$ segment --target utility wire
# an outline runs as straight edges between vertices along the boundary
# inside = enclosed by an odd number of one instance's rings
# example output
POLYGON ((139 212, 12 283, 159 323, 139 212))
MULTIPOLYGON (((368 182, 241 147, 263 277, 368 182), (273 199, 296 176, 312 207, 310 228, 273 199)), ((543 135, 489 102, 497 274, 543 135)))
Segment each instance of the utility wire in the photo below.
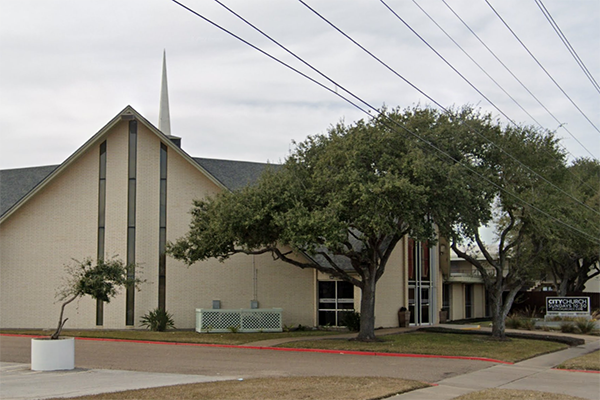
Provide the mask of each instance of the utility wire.
MULTIPOLYGON (((562 128, 579 144, 588 152, 593 159, 597 159, 568 129, 565 125, 566 123, 561 122, 531 91, 509 68, 494 52, 471 28, 456 12, 445 0, 441 0, 449 9, 477 39, 488 51, 504 68, 536 101, 556 122, 558 125, 558 129, 562 128)), ((566 151, 575 159, 576 157, 565 148, 566 151)))
POLYGON ((584 117, 594 128, 594 129, 600 133, 600 130, 577 105, 571 98, 556 81, 549 72, 545 69, 541 63, 533 54, 521 40, 505 21, 493 7, 488 0, 484 0, 492 10, 495 14, 512 34, 515 38, 523 47, 527 52, 534 60, 538 65, 546 74, 565 96, 573 105, 584 117))
MULTIPOLYGON (((351 95, 372 110, 377 111, 378 115, 384 117, 405 131, 456 163, 457 163, 502 191, 535 210, 548 217, 552 220, 580 234, 596 243, 600 244, 600 240, 593 236, 555 217, 522 199, 517 195, 509 191, 485 177, 471 167, 462 163, 443 150, 438 147, 430 141, 418 134, 412 131, 405 126, 390 118, 383 113, 377 108, 371 105, 353 94, 351 95)), ((372 118, 375 118, 371 113, 342 95, 324 85, 286 63, 282 61, 221 26, 187 6, 176 0, 170 0, 178 5, 217 28, 237 39, 271 59, 284 66, 339 97, 372 118)))
MULTIPOLYGON (((435 25, 458 47, 480 70, 494 83, 520 108, 541 128, 545 129, 540 122, 539 122, 515 99, 478 63, 466 52, 462 46, 453 39, 451 35, 444 30, 431 15, 418 4, 416 0, 413 0, 413 2, 435 25)), ((582 180, 569 170, 570 174, 577 179, 582 183, 592 189, 594 189, 582 180)), ((562 148, 575 159, 575 158, 565 147, 561 145, 562 148)))
POLYGON ((541 0, 535 0, 536 3, 544 16, 548 21, 570 53, 573 57, 582 70, 586 76, 590 81, 596 90, 600 93, 600 87, 573 47, 568 40, 541 0))
MULTIPOLYGON (((317 11, 302 0, 297 0, 302 4, 329 25, 357 46, 364 51, 394 74, 424 95, 446 113, 450 113, 449 110, 419 89, 386 63, 355 40, 322 15, 317 11)), ((581 201, 557 186, 553 183, 523 163, 511 154, 507 152, 476 129, 472 128, 475 133, 498 149, 510 158, 520 164, 532 173, 540 178, 544 181, 582 206, 595 213, 600 215, 600 212, 591 208, 581 201)), ((443 59, 443 57, 434 49, 403 20, 382 0, 379 0, 395 15, 414 33, 422 40, 437 54, 443 59)), ((462 76, 453 66, 446 62, 450 67, 462 77, 462 76)), ((503 115, 517 127, 519 126, 504 114, 503 115)), ((481 92, 471 85, 477 92, 481 94, 481 92)), ((497 111, 502 111, 496 107, 497 111)), ((494 105, 491 101, 490 104, 494 105)), ((471 83, 467 80, 469 84, 471 83)))
MULTIPOLYGON (((504 112, 497 106, 463 75, 436 50, 420 35, 401 17, 386 3, 382 0, 379 1, 414 34, 441 59, 474 90, 481 96, 501 114, 509 121, 516 126, 519 125, 514 121, 504 112)), ((305 4, 302 0, 298 0, 302 3, 305 4)))
POLYGON ((435 24, 462 52, 500 89, 523 111, 539 126, 542 127, 542 125, 514 98, 483 68, 460 44, 455 41, 449 33, 441 27, 430 14, 418 4, 416 0, 413 0, 413 3, 435 24))

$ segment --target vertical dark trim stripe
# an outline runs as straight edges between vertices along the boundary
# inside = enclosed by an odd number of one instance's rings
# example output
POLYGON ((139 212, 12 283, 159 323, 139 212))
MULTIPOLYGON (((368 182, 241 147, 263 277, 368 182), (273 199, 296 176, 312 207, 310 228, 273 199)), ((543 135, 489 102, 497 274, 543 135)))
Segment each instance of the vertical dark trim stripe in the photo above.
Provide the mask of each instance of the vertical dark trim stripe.
MULTIPOLYGON (((135 265, 136 217, 136 176, 137 154, 137 120, 129 121, 128 173, 128 189, 127 212, 127 254, 128 278, 135 279, 135 265)), ((135 288, 128 287, 126 293, 126 325, 134 325, 135 295, 135 288)))
POLYGON ((159 248, 158 295, 158 308, 162 310, 166 310, 166 248, 167 194, 167 163, 168 157, 167 146, 163 143, 161 143, 160 150, 160 180, 159 219, 159 248))
MULTIPOLYGON (((106 168, 107 156, 106 151, 107 143, 105 141, 100 144, 99 151, 99 174, 98 207, 98 225, 97 248, 97 259, 100 260, 104 258, 105 248, 105 223, 106 201, 106 168)), ((103 318, 104 302, 100 300, 97 300, 96 305, 96 325, 100 326, 103 325, 103 318)))

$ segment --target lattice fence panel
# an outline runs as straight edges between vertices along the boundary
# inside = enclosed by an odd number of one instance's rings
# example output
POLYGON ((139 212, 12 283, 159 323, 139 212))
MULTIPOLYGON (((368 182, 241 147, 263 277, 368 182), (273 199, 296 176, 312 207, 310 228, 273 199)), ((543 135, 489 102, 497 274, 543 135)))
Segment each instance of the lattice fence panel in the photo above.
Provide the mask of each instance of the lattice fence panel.
POLYGON ((282 309, 245 309, 233 310, 211 309, 196 309, 196 332, 228 332, 232 331, 247 332, 282 332, 282 309))

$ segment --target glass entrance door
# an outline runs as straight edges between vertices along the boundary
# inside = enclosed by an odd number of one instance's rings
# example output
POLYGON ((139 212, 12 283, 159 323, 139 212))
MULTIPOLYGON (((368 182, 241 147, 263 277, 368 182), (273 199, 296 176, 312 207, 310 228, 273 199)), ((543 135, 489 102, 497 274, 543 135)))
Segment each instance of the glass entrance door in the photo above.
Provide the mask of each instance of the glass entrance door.
POLYGON ((410 238, 408 241, 408 285, 410 320, 410 324, 421 325, 432 323, 431 290, 431 264, 430 249, 427 242, 419 243, 410 238))

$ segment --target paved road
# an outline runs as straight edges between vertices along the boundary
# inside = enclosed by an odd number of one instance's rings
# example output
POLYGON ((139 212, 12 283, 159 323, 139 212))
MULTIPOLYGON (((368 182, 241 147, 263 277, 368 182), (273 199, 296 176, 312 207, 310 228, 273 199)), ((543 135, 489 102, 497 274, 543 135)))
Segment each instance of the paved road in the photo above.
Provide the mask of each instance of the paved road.
POLYGON ((450 359, 347 355, 215 347, 84 340, 76 340, 76 367, 75 371, 34 372, 29 369, 30 355, 30 338, 1 336, 0 341, 0 399, 34 399, 52 397, 63 397, 129 389, 216 380, 274 376, 381 376, 420 380, 439 385, 393 397, 397 400, 451 399, 461 394, 492 387, 537 390, 569 394, 592 400, 600 399, 600 374, 551 370, 554 366, 565 360, 600 348, 600 342, 597 337, 586 338, 587 344, 521 362, 514 365, 504 365, 487 362, 450 359))
MULTIPOLYGON (((373 376, 396 377, 431 382, 436 382, 443 379, 490 367, 495 364, 489 362, 446 359, 416 358, 330 354, 232 348, 102 341, 76 340, 76 367, 87 369, 106 369, 161 373, 190 374, 208 376, 234 376, 243 378, 273 376, 373 376)), ((30 363, 30 338, 1 336, 0 341, 0 362, 30 363)))

